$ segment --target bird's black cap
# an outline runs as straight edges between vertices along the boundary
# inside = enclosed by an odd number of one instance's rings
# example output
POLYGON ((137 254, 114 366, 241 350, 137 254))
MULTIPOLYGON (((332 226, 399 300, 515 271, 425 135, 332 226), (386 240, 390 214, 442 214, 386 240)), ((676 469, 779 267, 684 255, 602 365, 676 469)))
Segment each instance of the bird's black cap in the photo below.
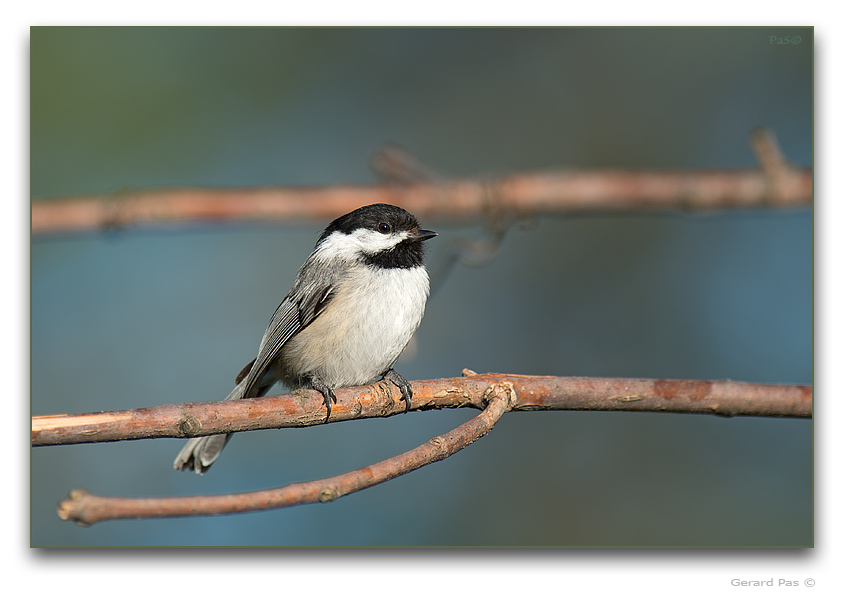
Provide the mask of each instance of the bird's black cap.
POLYGON ((335 232, 350 234, 361 228, 383 233, 391 233, 404 230, 410 234, 406 239, 389 250, 365 257, 366 263, 385 268, 409 268, 423 265, 423 253, 422 242, 437 235, 434 231, 420 229, 418 221, 411 213, 397 206, 386 204, 372 204, 357 209, 332 221, 324 231, 317 242, 318 244, 335 232))

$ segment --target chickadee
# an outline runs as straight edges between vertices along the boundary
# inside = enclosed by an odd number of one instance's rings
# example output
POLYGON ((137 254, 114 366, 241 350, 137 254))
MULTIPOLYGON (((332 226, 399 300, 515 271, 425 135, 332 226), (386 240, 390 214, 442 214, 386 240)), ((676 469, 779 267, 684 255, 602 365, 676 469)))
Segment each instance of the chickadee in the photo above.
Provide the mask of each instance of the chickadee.
MULTIPOLYGON (((374 204, 357 209, 331 222, 318 239, 315 248, 298 272, 292 288, 273 315, 261 341, 257 357, 239 373, 235 389, 225 399, 230 400, 263 396, 279 380, 291 388, 311 388, 322 393, 327 411, 326 422, 336 399, 333 389, 370 383, 381 377, 400 387, 408 411, 412 395, 411 384, 391 368, 420 324, 429 292, 429 278, 423 263, 423 242, 437 235, 434 231, 420 229, 417 219, 402 208, 385 204, 374 204)), ((217 458, 232 434, 219 434, 191 439, 174 460, 176 470, 192 469, 202 475, 217 458)))

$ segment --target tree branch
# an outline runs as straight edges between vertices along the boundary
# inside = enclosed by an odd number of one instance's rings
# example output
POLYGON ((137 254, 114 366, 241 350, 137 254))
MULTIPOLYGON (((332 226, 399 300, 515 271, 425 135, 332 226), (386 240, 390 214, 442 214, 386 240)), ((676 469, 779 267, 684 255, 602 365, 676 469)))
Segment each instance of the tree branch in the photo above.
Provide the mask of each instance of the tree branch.
MULTIPOLYGON (((518 217, 577 212, 603 212, 651 209, 708 210, 722 208, 792 207, 811 205, 813 192, 812 169, 793 167, 783 157, 772 134, 758 129, 750 137, 762 169, 664 172, 606 170, 523 173, 495 180, 475 179, 417 181, 427 176, 420 174, 401 178, 414 182, 395 185, 219 189, 181 188, 150 190, 100 196, 79 196, 36 201, 32 205, 32 234, 91 231, 147 224, 232 221, 237 220, 326 221, 368 203, 386 202, 405 208, 419 217, 465 220, 483 215, 505 212, 518 217)), ((416 164, 413 170, 423 170, 424 166, 416 164)))
POLYGON ((504 381, 489 388, 485 396, 489 401, 481 414, 451 431, 435 438, 412 450, 381 462, 330 478, 301 483, 296 483, 275 489, 227 495, 160 498, 118 498, 94 496, 83 490, 71 491, 69 498, 59 505, 58 514, 62 520, 73 520, 82 525, 89 525, 104 520, 117 519, 228 514, 287 507, 304 503, 327 502, 381 483, 450 456, 488 433, 514 401, 513 387, 504 381))
MULTIPOLYGON (((485 395, 491 387, 506 382, 513 385, 517 396, 512 409, 518 411, 551 410, 630 411, 785 417, 812 417, 812 387, 805 386, 756 384, 728 381, 563 377, 488 373, 454 378, 413 381, 412 410, 466 407, 485 408, 485 395)), ((324 423, 325 415, 322 395, 311 390, 298 390, 290 394, 234 401, 177 404, 131 410, 63 415, 36 416, 32 418, 32 446, 41 446, 167 437, 181 438, 273 428, 302 427, 324 423)), ((360 418, 384 417, 402 413, 406 409, 400 392, 392 383, 383 381, 373 384, 336 390, 337 403, 333 406, 330 423, 360 418)))

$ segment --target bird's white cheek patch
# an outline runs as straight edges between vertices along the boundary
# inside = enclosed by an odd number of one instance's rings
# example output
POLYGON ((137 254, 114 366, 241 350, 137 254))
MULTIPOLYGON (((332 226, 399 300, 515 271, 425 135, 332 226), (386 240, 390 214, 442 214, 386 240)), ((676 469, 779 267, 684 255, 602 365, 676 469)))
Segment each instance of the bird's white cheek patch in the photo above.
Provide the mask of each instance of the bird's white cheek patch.
POLYGON ((355 241, 361 251, 371 255, 382 251, 391 249, 408 237, 408 233, 406 231, 384 234, 367 229, 356 229, 349 237, 355 241))
POLYGON ((335 231, 320 244, 314 254, 316 259, 329 264, 337 260, 346 261, 352 261, 357 259, 360 249, 358 242, 354 240, 351 236, 335 231))

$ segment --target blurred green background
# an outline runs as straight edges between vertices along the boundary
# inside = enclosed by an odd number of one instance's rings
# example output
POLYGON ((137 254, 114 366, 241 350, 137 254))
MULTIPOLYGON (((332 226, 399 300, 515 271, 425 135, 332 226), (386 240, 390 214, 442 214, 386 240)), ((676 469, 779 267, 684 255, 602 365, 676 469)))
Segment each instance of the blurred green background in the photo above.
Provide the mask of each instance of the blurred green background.
MULTIPOLYGON (((678 169, 753 167, 747 134, 756 126, 771 127, 790 161, 813 165, 813 41, 811 28, 36 28, 31 29, 31 200, 76 194, 112 193, 134 188, 191 185, 207 187, 374 183, 367 161, 386 142, 398 143, 445 176, 496 176, 527 170, 591 167, 678 169), (801 35, 800 44, 775 45, 770 36, 801 35)), ((804 547, 813 545, 812 425, 811 421, 628 413, 508 413, 488 436, 443 462, 331 503, 237 516, 113 522, 82 528, 58 519, 55 506, 73 487, 113 496, 160 496, 247 491, 330 476, 397 454, 455 426, 477 413, 460 409, 299 429, 238 434, 212 470, 203 477, 171 470, 181 440, 162 440, 39 448, 31 452, 31 544, 36 547, 170 545, 755 546, 804 547)), ((407 379, 456 376, 463 369, 532 374, 696 378, 782 383, 812 383, 812 212, 802 210, 550 217, 511 230, 494 262, 484 268, 455 267, 431 297, 413 354, 396 365, 407 379)), ((238 372, 254 355, 267 322, 324 225, 240 224, 148 228, 101 234, 35 237, 31 247, 31 414, 88 412, 223 398, 238 372)), ((434 219, 421 222, 442 234, 429 244, 429 269, 438 270, 455 240, 482 237, 482 229, 434 219)))

